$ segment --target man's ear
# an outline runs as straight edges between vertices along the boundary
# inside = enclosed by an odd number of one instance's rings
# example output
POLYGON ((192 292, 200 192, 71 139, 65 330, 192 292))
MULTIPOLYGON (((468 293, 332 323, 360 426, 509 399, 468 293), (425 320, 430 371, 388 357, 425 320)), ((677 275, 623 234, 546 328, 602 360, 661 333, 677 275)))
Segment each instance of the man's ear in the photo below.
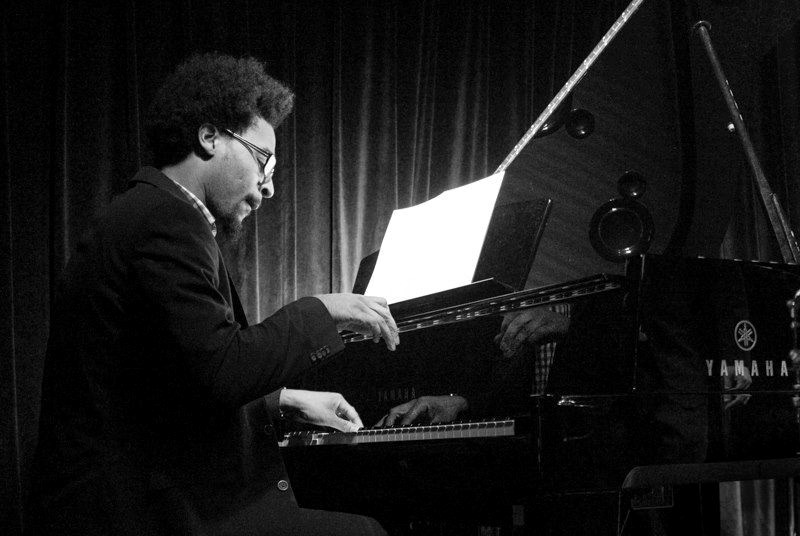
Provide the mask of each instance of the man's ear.
POLYGON ((198 130, 198 137, 197 139, 199 147, 202 152, 200 156, 210 158, 216 153, 216 145, 219 140, 219 132, 216 127, 208 123, 204 123, 198 130))

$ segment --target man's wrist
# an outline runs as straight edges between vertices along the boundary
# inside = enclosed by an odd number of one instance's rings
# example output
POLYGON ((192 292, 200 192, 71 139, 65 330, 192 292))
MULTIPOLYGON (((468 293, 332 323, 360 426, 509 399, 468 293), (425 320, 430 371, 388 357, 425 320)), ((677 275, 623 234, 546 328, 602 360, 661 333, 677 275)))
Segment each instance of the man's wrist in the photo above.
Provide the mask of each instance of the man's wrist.
POLYGON ((286 415, 284 411, 285 403, 285 396, 287 389, 284 385, 280 390, 278 397, 278 411, 279 417, 282 421, 286 419, 286 415))
POLYGON ((303 401, 301 395, 304 391, 296 389, 283 388, 280 393, 278 404, 281 413, 284 418, 291 417, 297 410, 297 408, 303 407, 303 401))

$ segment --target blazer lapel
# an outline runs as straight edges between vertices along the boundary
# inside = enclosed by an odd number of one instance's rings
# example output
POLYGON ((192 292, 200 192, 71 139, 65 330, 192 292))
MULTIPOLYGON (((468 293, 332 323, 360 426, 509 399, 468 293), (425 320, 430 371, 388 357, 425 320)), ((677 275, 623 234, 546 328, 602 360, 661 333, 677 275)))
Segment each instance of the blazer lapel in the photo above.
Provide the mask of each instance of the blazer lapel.
POLYGON ((234 284, 229 274, 227 276, 227 269, 226 272, 231 293, 231 303, 236 321, 245 329, 248 325, 248 324, 244 310, 234 284))
POLYGON ((218 246, 217 250, 219 257, 219 270, 218 274, 219 282, 223 294, 232 308, 234 315, 234 319, 244 328, 248 326, 247 318, 234 283, 225 265, 224 258, 218 246))
MULTIPOLYGON (((218 273, 220 289, 230 305, 234 314, 234 318, 243 328, 248 326, 248 324, 245 313, 234 284, 225 265, 222 253, 217 245, 217 250, 219 257, 219 273, 218 273)), ((183 201, 188 203, 187 199, 176 184, 157 169, 149 167, 144 167, 129 181, 129 187, 133 187, 137 183, 141 182, 150 184, 168 192, 183 201)))

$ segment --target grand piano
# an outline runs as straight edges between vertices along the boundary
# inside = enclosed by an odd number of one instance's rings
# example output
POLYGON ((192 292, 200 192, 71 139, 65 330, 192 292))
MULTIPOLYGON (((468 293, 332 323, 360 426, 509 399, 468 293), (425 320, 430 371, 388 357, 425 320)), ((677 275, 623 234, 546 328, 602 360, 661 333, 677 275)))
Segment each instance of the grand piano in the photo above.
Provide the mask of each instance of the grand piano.
POLYGON ((797 473, 800 432, 796 406, 795 367, 788 356, 793 344, 787 302, 800 288, 800 266, 646 255, 630 259, 626 276, 602 276, 480 300, 447 309, 437 325, 421 328, 417 318, 400 322, 403 343, 393 354, 369 341, 350 343, 345 355, 315 370, 304 382, 304 387, 339 391, 360 410, 366 424, 375 423, 389 408, 413 397, 454 393, 467 397, 473 407, 463 423, 366 430, 354 434, 302 431, 288 433, 282 448, 298 500, 304 505, 370 513, 384 519, 458 518, 491 524, 506 521, 513 505, 530 504, 529 513, 543 523, 542 504, 570 504, 573 515, 591 508, 604 510, 609 534, 617 528, 622 490, 704 481, 786 477, 797 473), (532 355, 509 364, 492 342, 502 316, 488 311, 547 306, 565 301, 571 304, 571 328, 557 346, 545 393, 531 393, 532 355), (748 389, 731 390, 738 377, 749 374, 748 389), (468 319, 447 321, 457 315, 468 319))
MULTIPOLYGON (((650 139, 618 140, 620 151, 604 159, 586 142, 548 137, 519 152, 506 168, 508 187, 497 202, 500 209, 524 199, 554 198, 553 213, 525 291, 517 284, 478 295, 439 296, 420 309, 394 313, 401 329, 401 346, 393 353, 369 341, 349 340, 344 354, 312 370, 295 387, 341 392, 358 410, 369 427, 392 407, 416 397, 457 394, 468 399, 470 411, 451 424, 363 430, 349 435, 320 430, 290 430, 280 443, 295 494, 301 506, 367 513, 391 525, 453 519, 546 534, 635 534, 667 528, 666 533, 701 533, 709 523, 683 488, 724 481, 800 476, 800 386, 789 353, 794 345, 786 303, 800 290, 800 268, 795 264, 697 258, 666 254, 686 230, 675 224, 683 208, 681 134, 668 106, 648 106, 645 96, 675 104, 676 89, 659 78, 675 59, 651 39, 664 9, 653 3, 623 20, 649 29, 620 34, 581 83, 563 95, 589 108, 605 126, 596 136, 649 131, 650 139), (632 231, 647 244, 629 249, 624 259, 611 259, 592 248, 586 227, 600 201, 576 212, 565 192, 599 200, 609 197, 614 179, 589 183, 587 176, 619 177, 632 161, 642 176, 654 178, 646 197, 652 222, 640 219, 632 231), (544 391, 534 391, 534 350, 506 359, 493 341, 504 315, 535 307, 569 303, 570 329, 557 344, 544 391), (626 119, 610 97, 623 83, 643 99, 627 103, 634 118, 626 119), (576 167, 569 174, 554 163, 565 151, 558 144, 572 144, 576 167), (647 231, 651 223, 656 231, 651 244, 647 231)), ((641 204, 635 188, 612 209, 641 204)), ((497 272, 503 264, 495 254, 490 263, 497 272)), ((540 130, 555 129, 545 116, 540 130)), ((554 103, 550 116, 564 110, 554 103)), ((631 232, 624 217, 620 226, 631 232)))

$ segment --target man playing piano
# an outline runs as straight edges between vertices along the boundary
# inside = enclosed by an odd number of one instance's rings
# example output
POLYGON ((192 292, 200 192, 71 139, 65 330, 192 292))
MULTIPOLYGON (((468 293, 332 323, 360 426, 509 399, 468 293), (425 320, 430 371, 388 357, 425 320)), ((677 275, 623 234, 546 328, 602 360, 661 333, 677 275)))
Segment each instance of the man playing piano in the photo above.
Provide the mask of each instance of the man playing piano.
POLYGON ((216 234, 236 236, 244 219, 273 194, 272 175, 276 161, 275 130, 292 109, 293 93, 265 73, 258 61, 211 54, 192 57, 164 83, 151 108, 147 132, 155 157, 155 167, 142 169, 131 180, 128 191, 116 198, 96 219, 66 266, 53 311, 45 370, 39 439, 30 512, 32 534, 383 534, 374 519, 298 508, 291 494, 274 438, 260 435, 280 415, 349 432, 363 425, 354 408, 339 394, 280 389, 290 378, 339 352, 344 347, 337 331, 346 329, 384 340, 391 350, 399 343, 397 328, 384 299, 334 293, 295 301, 260 323, 249 326, 215 240, 216 234), (237 417, 243 424, 234 440, 225 437, 237 417), (265 417, 262 423, 249 422, 253 414, 265 417))

